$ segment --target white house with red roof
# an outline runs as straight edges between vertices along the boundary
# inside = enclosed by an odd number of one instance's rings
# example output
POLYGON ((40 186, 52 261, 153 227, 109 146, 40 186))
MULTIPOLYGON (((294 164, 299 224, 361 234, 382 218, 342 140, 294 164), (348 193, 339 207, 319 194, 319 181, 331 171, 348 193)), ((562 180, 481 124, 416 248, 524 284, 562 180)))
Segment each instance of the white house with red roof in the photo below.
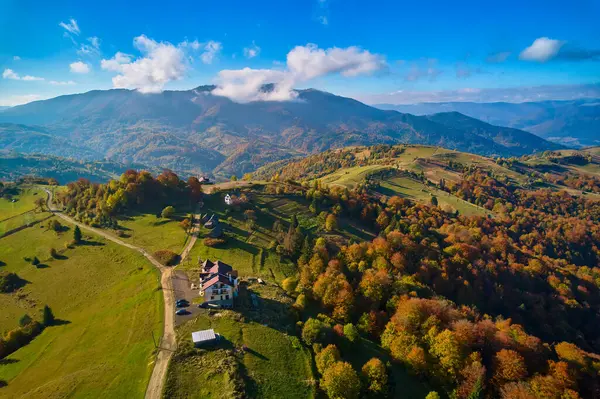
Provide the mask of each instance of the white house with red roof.
POLYGON ((204 298, 204 303, 227 308, 233 307, 233 299, 238 295, 238 273, 231 266, 219 261, 213 262, 209 260, 205 260, 201 265, 200 280, 200 296, 204 298))

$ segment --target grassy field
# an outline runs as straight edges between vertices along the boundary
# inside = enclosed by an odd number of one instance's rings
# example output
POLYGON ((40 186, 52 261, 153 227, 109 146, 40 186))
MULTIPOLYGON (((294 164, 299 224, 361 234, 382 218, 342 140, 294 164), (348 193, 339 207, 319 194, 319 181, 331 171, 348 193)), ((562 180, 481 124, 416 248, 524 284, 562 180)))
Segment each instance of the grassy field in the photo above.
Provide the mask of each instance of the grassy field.
POLYGON ((364 182, 369 175, 377 171, 388 168, 388 166, 378 165, 368 165, 360 167, 362 166, 341 169, 320 179, 323 183, 331 185, 337 185, 353 189, 359 184, 364 182))
POLYGON ((432 195, 437 197, 439 206, 445 209, 457 210, 462 214, 468 216, 477 215, 484 216, 491 212, 485 209, 472 204, 457 197, 434 187, 428 186, 409 177, 393 177, 382 181, 378 190, 382 194, 389 196, 394 195, 410 199, 417 202, 430 204, 432 195))
MULTIPOLYGON (((124 233, 120 238, 135 245, 146 249, 151 252, 167 249, 177 253, 181 251, 189 237, 186 233, 179 225, 179 220, 173 220, 158 217, 154 214, 143 213, 119 218, 119 225, 124 233)), ((187 214, 181 214, 179 218, 183 218, 187 214)))
POLYGON ((143 397, 152 368, 152 355, 154 348, 151 333, 159 337, 162 331, 163 296, 158 289, 158 272, 139 254, 97 237, 86 236, 84 244, 69 250, 63 245, 72 239, 72 229, 58 234, 39 227, 30 228, 0 239, 0 260, 5 263, 0 270, 17 273, 25 282, 24 286, 14 293, 0 295, 0 332, 16 328, 20 316, 27 314, 37 318, 43 305, 49 305, 60 322, 46 329, 30 343, 12 354, 0 364, 0 379, 8 384, 0 390, 0 397, 54 398, 65 397, 143 397), (42 263, 37 268, 22 258, 37 256, 42 263), (50 247, 61 251, 60 259, 54 259, 49 256, 50 247))
POLYGON ((35 211, 35 200, 39 198, 45 198, 46 194, 40 186, 34 185, 19 185, 18 194, 9 198, 0 198, 0 236, 9 231, 20 226, 41 220, 49 216, 48 212, 35 211))
POLYGON ((164 398, 236 398, 236 392, 243 392, 248 398, 314 398, 313 376, 309 351, 299 344, 299 339, 289 334, 293 328, 293 321, 287 314, 289 303, 282 303, 280 290, 272 286, 254 286, 249 288, 260 297, 258 310, 251 310, 246 291, 242 292, 235 311, 204 311, 196 318, 179 327, 178 332, 179 349, 170 365, 164 398), (211 328, 224 337, 216 346, 203 349, 193 349, 191 341, 191 332, 211 328), (244 344, 247 348, 243 352, 239 350, 244 344))

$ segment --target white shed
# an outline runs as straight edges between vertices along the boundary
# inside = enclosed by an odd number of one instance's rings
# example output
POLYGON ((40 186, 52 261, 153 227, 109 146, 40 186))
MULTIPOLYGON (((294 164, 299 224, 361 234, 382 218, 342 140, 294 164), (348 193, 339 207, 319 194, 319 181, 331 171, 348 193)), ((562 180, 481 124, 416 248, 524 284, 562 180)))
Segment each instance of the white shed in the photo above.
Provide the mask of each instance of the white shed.
POLYGON ((203 330, 195 332, 192 332, 192 339, 195 346, 199 346, 210 343, 216 342, 218 339, 218 334, 216 334, 212 328, 207 330, 203 330))
POLYGON ((224 200, 227 205, 231 205, 232 201, 231 196, 228 194, 227 193, 224 199, 224 200))

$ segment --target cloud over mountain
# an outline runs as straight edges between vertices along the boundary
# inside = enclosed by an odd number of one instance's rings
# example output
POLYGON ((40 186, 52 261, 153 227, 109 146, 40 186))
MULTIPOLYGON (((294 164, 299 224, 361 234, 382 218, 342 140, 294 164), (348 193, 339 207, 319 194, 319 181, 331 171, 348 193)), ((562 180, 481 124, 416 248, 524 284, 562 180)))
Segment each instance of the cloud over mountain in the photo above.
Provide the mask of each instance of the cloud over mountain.
POLYGON ((320 49, 315 44, 308 44, 304 46, 297 46, 287 54, 286 68, 282 70, 272 69, 256 69, 246 68, 239 70, 224 70, 219 73, 217 80, 217 87, 212 93, 216 95, 227 97, 237 102, 264 101, 284 101, 294 99, 297 94, 292 90, 295 85, 323 76, 334 74, 339 74, 346 77, 352 77, 364 74, 370 74, 385 67, 386 63, 384 57, 356 47, 320 49), (273 83, 273 90, 262 90, 262 86, 267 83, 273 83))

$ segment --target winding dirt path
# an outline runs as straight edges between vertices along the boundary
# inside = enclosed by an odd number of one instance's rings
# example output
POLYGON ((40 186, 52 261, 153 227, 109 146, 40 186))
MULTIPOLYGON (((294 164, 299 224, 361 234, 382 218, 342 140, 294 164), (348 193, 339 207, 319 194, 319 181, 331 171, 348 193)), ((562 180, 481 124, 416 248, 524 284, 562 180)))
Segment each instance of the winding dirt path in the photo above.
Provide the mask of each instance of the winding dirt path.
MULTIPOLYGON (((158 350, 152 374, 148 384, 145 396, 146 399, 159 399, 161 398, 170 359, 177 347, 174 318, 175 301, 172 281, 173 271, 173 267, 165 267, 144 249, 126 242, 102 230, 85 225, 62 213, 54 205, 52 192, 46 189, 47 197, 47 205, 50 212, 70 223, 78 226, 82 229, 101 236, 117 244, 139 252, 151 262, 161 272, 161 284, 163 292, 164 304, 164 328, 163 335, 160 341, 158 350)), ((199 229, 200 215, 194 215, 194 224, 192 228, 190 239, 180 256, 182 262, 188 255, 196 241, 199 229)))

